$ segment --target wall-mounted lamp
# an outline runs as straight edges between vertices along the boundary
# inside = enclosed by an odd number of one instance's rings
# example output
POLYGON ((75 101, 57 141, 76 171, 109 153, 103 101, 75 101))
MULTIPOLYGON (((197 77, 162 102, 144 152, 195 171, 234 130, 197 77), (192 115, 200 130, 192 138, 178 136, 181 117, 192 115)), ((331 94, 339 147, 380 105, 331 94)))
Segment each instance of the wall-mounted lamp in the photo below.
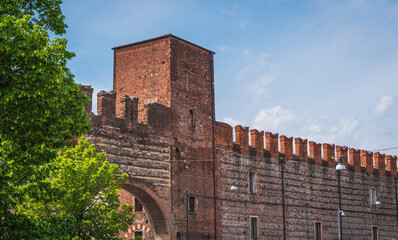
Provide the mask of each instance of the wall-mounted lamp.
POLYGON ((340 211, 341 218, 342 217, 346 216, 345 215, 344 211, 340 211))
POLYGON ((339 171, 347 169, 346 168, 343 162, 343 161, 342 157, 340 157, 337 165, 336 166, 336 170, 339 171))

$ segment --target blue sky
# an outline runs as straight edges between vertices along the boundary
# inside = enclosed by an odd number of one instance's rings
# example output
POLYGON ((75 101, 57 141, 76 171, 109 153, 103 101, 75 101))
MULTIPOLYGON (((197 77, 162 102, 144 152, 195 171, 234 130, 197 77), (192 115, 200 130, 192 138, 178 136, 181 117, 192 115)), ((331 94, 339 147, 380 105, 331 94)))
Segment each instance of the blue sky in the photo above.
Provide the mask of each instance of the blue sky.
MULTIPOLYGON (((64 0, 63 9, 69 29, 65 36, 69 41, 69 49, 78 55, 68 65, 76 77, 76 82, 92 85, 96 91, 112 89, 113 54, 112 47, 170 33, 216 52, 215 60, 216 116, 217 120, 290 136, 306 138, 321 143, 328 143, 370 150, 398 147, 398 1, 368 0, 333 1, 321 0, 302 0, 224 1, 154 0, 138 1, 116 0, 112 1, 96 0, 64 0)), ((398 155, 398 149, 382 152, 398 155)))

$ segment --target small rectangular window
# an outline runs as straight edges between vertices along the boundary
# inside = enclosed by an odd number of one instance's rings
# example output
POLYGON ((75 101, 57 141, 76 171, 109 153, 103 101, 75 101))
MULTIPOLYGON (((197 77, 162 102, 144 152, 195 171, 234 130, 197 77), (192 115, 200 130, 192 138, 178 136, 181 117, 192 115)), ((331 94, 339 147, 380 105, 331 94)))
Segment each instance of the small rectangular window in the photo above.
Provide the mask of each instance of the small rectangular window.
POLYGON ((250 217, 250 239, 253 240, 257 240, 259 236, 258 235, 258 220, 257 222, 258 218, 256 217, 250 217))
POLYGON ((254 192, 255 194, 255 173, 251 172, 250 174, 249 172, 249 192, 253 194, 254 192))
POLYGON ((134 204, 134 211, 137 212, 142 211, 142 205, 140 201, 136 198, 135 197, 134 204))
POLYGON ((195 199, 196 201, 195 197, 191 196, 189 198, 189 212, 191 213, 195 213, 195 199))
POLYGON ((378 227, 372 227, 372 240, 379 240, 378 235, 378 227))
POLYGON ((370 204, 371 206, 375 206, 376 200, 377 196, 376 198, 376 190, 374 188, 370 188, 370 204))
POLYGON ((322 227, 321 222, 315 222, 314 225, 314 240, 321 240, 322 238, 322 227))

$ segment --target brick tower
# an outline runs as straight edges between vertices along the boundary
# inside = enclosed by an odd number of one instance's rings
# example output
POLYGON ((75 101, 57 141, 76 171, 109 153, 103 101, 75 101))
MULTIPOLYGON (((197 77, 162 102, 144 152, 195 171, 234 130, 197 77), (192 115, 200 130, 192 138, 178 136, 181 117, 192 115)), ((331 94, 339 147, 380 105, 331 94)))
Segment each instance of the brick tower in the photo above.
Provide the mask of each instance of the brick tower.
MULTIPOLYGON (((114 48, 114 85, 113 89, 116 94, 116 99, 121 99, 124 95, 133 96, 139 99, 138 106, 138 123, 148 123, 146 105, 156 103, 170 108, 171 119, 169 133, 170 138, 171 176, 172 181, 170 197, 172 217, 176 228, 175 237, 182 239, 216 239, 216 231, 215 168, 214 153, 214 99, 213 52, 170 34, 114 48)), ((120 115, 121 104, 116 100, 116 116, 120 115)))

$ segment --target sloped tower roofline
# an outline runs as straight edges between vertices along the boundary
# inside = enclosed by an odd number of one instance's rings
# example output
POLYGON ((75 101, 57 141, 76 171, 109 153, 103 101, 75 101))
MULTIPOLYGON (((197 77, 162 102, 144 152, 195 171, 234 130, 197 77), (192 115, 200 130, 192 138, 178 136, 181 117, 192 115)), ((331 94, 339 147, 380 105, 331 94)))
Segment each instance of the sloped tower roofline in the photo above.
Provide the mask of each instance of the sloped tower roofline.
POLYGON ((170 33, 171 34, 165 34, 152 38, 151 38, 144 40, 127 44, 116 46, 111 49, 113 50, 118 49, 131 46, 140 44, 152 41, 158 40, 163 38, 172 37, 179 40, 183 41, 189 44, 197 47, 204 50, 209 52, 213 54, 215 54, 216 53, 212 51, 198 45, 181 38, 174 35, 170 33))

